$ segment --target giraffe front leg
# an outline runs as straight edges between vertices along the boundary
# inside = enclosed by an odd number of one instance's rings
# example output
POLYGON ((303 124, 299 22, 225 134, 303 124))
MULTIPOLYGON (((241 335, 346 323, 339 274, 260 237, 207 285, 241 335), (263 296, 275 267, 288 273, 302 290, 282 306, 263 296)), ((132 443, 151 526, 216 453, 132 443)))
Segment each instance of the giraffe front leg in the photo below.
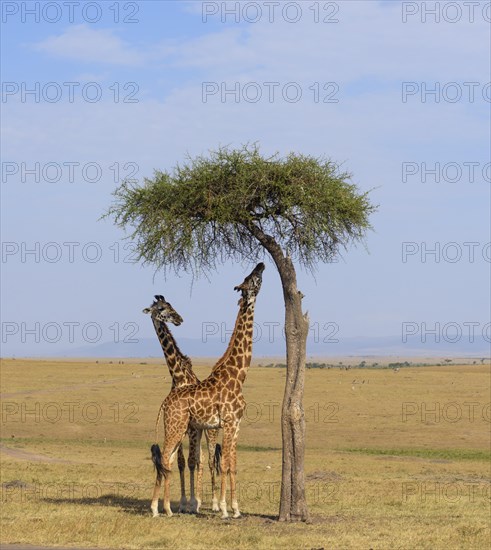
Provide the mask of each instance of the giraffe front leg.
POLYGON ((178 452, 178 456, 177 460, 180 477, 181 491, 181 497, 178 511, 181 513, 185 513, 187 510, 187 502, 185 486, 185 461, 182 444, 179 445, 178 452))

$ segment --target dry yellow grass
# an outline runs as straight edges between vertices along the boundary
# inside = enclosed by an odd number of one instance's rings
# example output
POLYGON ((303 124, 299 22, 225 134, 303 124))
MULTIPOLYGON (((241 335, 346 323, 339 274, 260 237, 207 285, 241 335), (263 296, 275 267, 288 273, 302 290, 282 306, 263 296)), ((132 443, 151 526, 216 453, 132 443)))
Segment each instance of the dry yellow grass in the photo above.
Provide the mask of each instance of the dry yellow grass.
MULTIPOLYGON (((285 370, 251 367, 244 389, 248 405, 239 440, 239 502, 244 518, 224 522, 211 512, 207 469, 202 515, 151 519, 149 507, 154 477, 149 452, 157 410, 171 383, 165 366, 143 360, 108 363, 5 360, 1 367, 2 421, 1 428, 2 524, 1 541, 49 545, 71 545, 113 548, 231 548, 373 548, 382 549, 488 548, 490 544, 490 365, 405 368, 396 373, 390 370, 311 370, 307 371, 305 405, 307 424, 306 461, 307 491, 313 523, 288 525, 276 522, 281 464, 279 417, 285 370)), ((179 500, 178 475, 173 476, 172 499, 179 500)), ((205 378, 210 366, 196 366, 197 375, 205 378)))

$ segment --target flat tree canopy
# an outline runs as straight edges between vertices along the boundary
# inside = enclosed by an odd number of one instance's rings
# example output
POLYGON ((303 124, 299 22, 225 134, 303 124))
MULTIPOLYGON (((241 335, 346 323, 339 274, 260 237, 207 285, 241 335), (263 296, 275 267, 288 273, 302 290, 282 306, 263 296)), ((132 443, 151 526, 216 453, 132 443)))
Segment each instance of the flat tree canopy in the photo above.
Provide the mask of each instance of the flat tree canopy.
POLYGON ((304 267, 311 269, 319 262, 328 262, 351 242, 361 240, 370 226, 368 217, 376 208, 369 203, 368 193, 359 193, 357 187, 350 182, 350 175, 329 160, 292 153, 281 159, 277 154, 265 159, 256 145, 234 150, 223 148, 211 153, 209 157, 198 156, 169 172, 156 171, 153 178, 145 178, 143 187, 126 181, 115 192, 115 201, 108 213, 114 217, 117 226, 133 228, 132 236, 140 259, 159 268, 200 272, 212 269, 229 258, 257 260, 264 256, 265 249, 257 244, 259 232, 270 236, 287 253, 304 267))
POLYGON ((269 252, 280 274, 284 299, 287 372, 281 419, 283 448, 281 497, 279 519, 283 521, 308 520, 309 516, 305 495, 304 458, 305 436, 305 420, 303 401, 306 343, 309 325, 308 316, 302 312, 302 294, 297 288, 294 260, 308 270, 313 270, 318 262, 328 262, 351 243, 362 240, 370 226, 369 217, 376 208, 369 202, 368 193, 360 193, 355 185, 350 182, 350 176, 330 160, 292 153, 284 158, 274 155, 267 158, 262 156, 257 145, 234 149, 222 148, 205 157, 190 158, 171 172, 157 172, 141 186, 125 181, 115 192, 115 201, 108 212, 122 228, 131 227, 139 258, 164 270, 190 271, 194 274, 211 270, 228 259, 257 261, 269 252))

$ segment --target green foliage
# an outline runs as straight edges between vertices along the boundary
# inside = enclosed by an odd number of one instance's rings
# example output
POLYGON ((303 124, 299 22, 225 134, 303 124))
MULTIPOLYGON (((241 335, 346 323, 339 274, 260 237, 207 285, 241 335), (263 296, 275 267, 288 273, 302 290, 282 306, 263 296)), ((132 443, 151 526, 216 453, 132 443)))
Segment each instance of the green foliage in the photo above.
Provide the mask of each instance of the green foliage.
POLYGON ((306 368, 309 369, 318 369, 331 368, 331 366, 326 363, 322 362, 307 362, 306 364, 306 368))
POLYGON ((137 245, 139 259, 165 269, 199 271, 212 269, 228 258, 259 260, 264 256, 265 249, 257 244, 258 231, 273 238, 282 249, 306 268, 313 269, 318 261, 329 261, 350 243, 362 240, 369 225, 368 217, 376 209, 369 201, 367 192, 360 194, 356 186, 350 182, 350 174, 341 171, 332 161, 292 153, 281 159, 277 154, 268 158, 262 156, 257 145, 235 150, 224 148, 211 152, 209 157, 189 158, 185 164, 176 166, 172 172, 156 172, 153 178, 145 179, 143 187, 126 181, 114 192, 115 200, 106 215, 113 217, 117 225, 131 231, 131 237, 137 245))

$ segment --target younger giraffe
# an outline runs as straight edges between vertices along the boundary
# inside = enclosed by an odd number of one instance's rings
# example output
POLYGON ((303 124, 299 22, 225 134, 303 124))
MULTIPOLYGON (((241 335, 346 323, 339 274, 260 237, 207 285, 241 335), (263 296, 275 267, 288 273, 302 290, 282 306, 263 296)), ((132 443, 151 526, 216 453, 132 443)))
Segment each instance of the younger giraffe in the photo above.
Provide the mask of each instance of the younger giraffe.
MULTIPOLYGON (((156 295, 153 304, 148 308, 144 308, 143 313, 150 314, 158 338, 162 348, 172 380, 172 389, 198 383, 199 380, 193 370, 191 360, 181 352, 167 325, 168 321, 178 326, 183 322, 182 318, 162 295, 156 295)), ((198 489, 196 498, 194 492, 194 471, 196 467, 196 457, 201 455, 201 449, 197 449, 197 430, 191 426, 188 430, 189 442, 189 450, 188 463, 191 479, 191 497, 190 504, 191 510, 196 512, 199 510, 202 487, 202 473, 203 467, 201 459, 198 465, 198 489)), ((212 508, 215 512, 219 509, 216 496, 215 477, 215 470, 219 473, 220 445, 216 444, 219 430, 211 430, 206 434, 208 443, 209 465, 212 481, 212 508)), ((185 512, 187 507, 184 472, 185 464, 182 442, 178 449, 178 466, 180 474, 181 488, 181 498, 179 508, 179 512, 185 512)))
MULTIPOLYGON (((256 298, 261 286, 264 264, 260 262, 242 284, 233 289, 241 292, 242 297, 239 301, 239 310, 231 340, 225 353, 212 370, 210 376, 198 384, 173 389, 161 405, 164 421, 165 437, 162 454, 157 443, 152 446, 152 459, 157 471, 156 482, 151 507, 154 516, 158 514, 158 500, 162 477, 164 477, 164 510, 168 517, 173 515, 170 506, 170 477, 172 465, 177 451, 185 435, 188 425, 196 429, 199 443, 203 430, 223 428, 222 462, 221 467, 222 473, 220 499, 221 518, 228 518, 226 498, 227 475, 229 473, 233 518, 240 516, 236 495, 236 449, 240 422, 245 408, 245 401, 242 394, 242 388, 251 360, 254 310, 256 298)), ((196 462, 200 459, 198 452, 196 462)))

